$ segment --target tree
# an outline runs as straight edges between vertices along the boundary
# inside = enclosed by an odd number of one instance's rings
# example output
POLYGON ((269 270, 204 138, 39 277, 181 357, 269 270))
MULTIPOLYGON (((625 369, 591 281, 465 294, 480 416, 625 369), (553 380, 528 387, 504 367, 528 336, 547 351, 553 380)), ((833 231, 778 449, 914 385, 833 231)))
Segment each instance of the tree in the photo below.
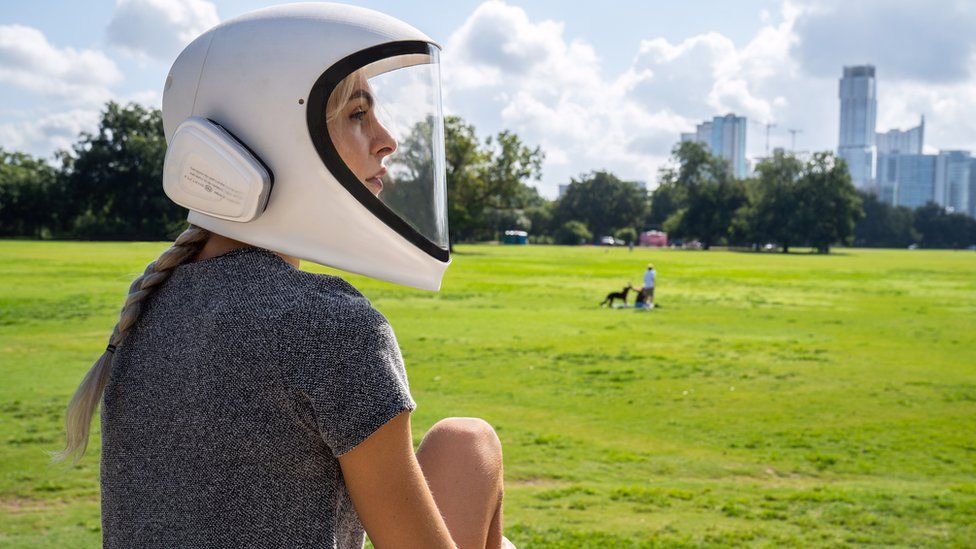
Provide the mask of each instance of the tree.
POLYGON ((681 207, 666 220, 665 229, 674 236, 681 238, 695 238, 700 240, 704 249, 708 249, 720 240, 729 236, 734 214, 746 201, 745 190, 742 182, 734 179, 727 162, 708 153, 702 145, 696 142, 681 142, 674 148, 673 155, 678 165, 677 169, 667 168, 662 173, 662 183, 677 187, 683 199, 681 207))
POLYGON ((124 107, 110 101, 104 110, 96 133, 83 133, 70 152, 61 156, 66 195, 70 198, 70 207, 65 209, 74 234, 86 238, 152 240, 169 239, 185 226, 186 210, 170 201, 165 195, 161 184, 163 163, 166 147, 160 111, 132 103, 124 107))
POLYGON ((807 243, 817 249, 819 253, 828 253, 831 245, 838 242, 850 244, 854 234, 855 223, 864 215, 861 206, 861 201, 852 182, 845 162, 836 157, 830 152, 816 152, 807 163, 803 175, 797 182, 795 203, 797 233, 804 236, 807 243))
POLYGON ((385 188, 381 198, 385 204, 397 213, 406 214, 414 228, 423 235, 435 242, 444 236, 443 228, 435 211, 439 189, 434 178, 436 174, 433 151, 433 141, 435 133, 435 119, 431 116, 414 124, 409 134, 398 144, 397 153, 387 162, 389 187, 385 188))
POLYGON ((42 237, 46 231, 52 230, 57 222, 57 210, 51 207, 56 204, 57 180, 58 175, 55 169, 45 161, 20 152, 8 152, 0 148, 0 236, 15 236, 42 237))
POLYGON ((928 248, 963 248, 976 244, 976 220, 964 214, 958 213, 950 213, 944 208, 933 202, 929 202, 915 211, 915 228, 920 234, 920 246, 928 248))
POLYGON ((541 165, 544 155, 539 147, 530 148, 523 144, 518 136, 512 132, 502 131, 494 137, 488 137, 483 145, 476 136, 474 127, 455 116, 447 116, 445 122, 446 159, 449 217, 449 226, 452 243, 485 233, 488 225, 484 214, 490 209, 522 208, 537 204, 541 199, 534 190, 530 190, 526 182, 541 177, 541 165))
POLYGON ((664 223, 683 206, 685 198, 681 189, 676 180, 678 175, 670 173, 666 169, 659 178, 659 183, 656 189, 651 193, 649 198, 648 213, 644 221, 645 228, 663 230, 664 223))
POLYGON ((556 228, 554 225, 554 202, 543 199, 541 204, 527 207, 524 211, 525 216, 529 219, 532 235, 543 236, 550 236, 554 235, 556 228))
POLYGON ((482 228, 491 232, 494 237, 506 230, 517 230, 532 231, 532 226, 531 219, 526 215, 524 210, 515 208, 490 208, 485 210, 485 219, 486 225, 482 228))
POLYGON ((618 229, 637 226, 644 214, 646 191, 636 183, 619 180, 613 173, 603 171, 595 171, 572 180, 563 197, 558 200, 556 207, 556 217, 564 223, 571 220, 582 221, 596 236, 611 235, 618 229))
POLYGON ((619 230, 613 235, 615 239, 631 245, 636 244, 638 239, 637 232, 633 227, 626 227, 619 230))
POLYGON ((788 253, 790 245, 802 241, 804 237, 799 233, 796 221, 796 208, 798 183, 804 172, 804 163, 793 154, 776 151, 773 156, 762 161, 756 166, 757 178, 747 185, 748 204, 741 208, 737 215, 744 229, 745 236, 753 243, 775 242, 780 245, 784 253, 788 253))
POLYGON ((556 233, 555 238, 557 244, 570 245, 578 245, 583 244, 592 240, 593 236, 584 223, 576 220, 570 220, 563 224, 556 233))
POLYGON ((868 247, 890 247, 903 248, 919 241, 922 237, 914 227, 914 212, 909 208, 902 206, 893 206, 885 202, 881 202, 875 194, 861 191, 862 208, 865 214, 857 223, 854 230, 854 245, 868 247))

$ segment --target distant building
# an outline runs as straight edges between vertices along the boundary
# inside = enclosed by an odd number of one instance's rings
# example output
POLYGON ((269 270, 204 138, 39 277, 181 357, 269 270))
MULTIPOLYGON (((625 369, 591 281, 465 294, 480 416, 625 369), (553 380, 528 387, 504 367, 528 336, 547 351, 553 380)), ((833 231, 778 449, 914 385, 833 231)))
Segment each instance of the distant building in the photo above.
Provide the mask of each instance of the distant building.
POLYGON ((558 194, 557 198, 562 198, 565 194, 569 187, 569 184, 559 184, 558 187, 558 194))
POLYGON ((934 200, 935 194, 936 168, 937 155, 911 154, 884 154, 878 156, 878 168, 877 179, 879 198, 893 205, 910 207, 914 209, 934 200))
POLYGON ((880 201, 888 204, 895 205, 895 190, 898 180, 898 154, 879 154, 877 158, 876 173, 876 190, 880 201))
POLYGON ((856 187, 863 189, 874 188, 874 174, 876 152, 875 143, 876 136, 875 132, 877 103, 876 94, 875 69, 873 65, 843 67, 843 76, 839 83, 840 115, 840 127, 838 155, 847 162, 852 180, 856 187))
POLYGON ((970 216, 976 218, 976 158, 971 160, 970 167, 969 197, 969 207, 968 212, 970 216))
POLYGON ((955 212, 970 214, 972 198, 970 191, 973 159, 968 151, 954 150, 956 151, 940 151, 936 163, 933 200, 940 205, 955 212))
POLYGON ((922 154, 924 141, 924 127, 925 123, 924 116, 922 116, 919 125, 904 131, 895 129, 882 133, 876 133, 876 142, 877 154, 892 154, 896 153, 907 154, 922 154))
POLYGON ((717 116, 696 126, 696 132, 681 133, 681 141, 695 141, 706 145, 712 154, 728 160, 731 165, 733 174, 740 179, 746 177, 749 169, 745 156, 747 119, 730 113, 724 116, 717 116))
POLYGON ((855 186, 860 189, 876 192, 881 202, 914 208, 933 202, 951 211, 976 216, 976 159, 968 150, 942 150, 936 155, 924 155, 925 119, 922 115, 918 126, 906 130, 894 129, 884 132, 874 132, 877 109, 875 67, 870 65, 844 67, 839 87, 839 96, 841 104, 838 156, 846 160, 855 186))

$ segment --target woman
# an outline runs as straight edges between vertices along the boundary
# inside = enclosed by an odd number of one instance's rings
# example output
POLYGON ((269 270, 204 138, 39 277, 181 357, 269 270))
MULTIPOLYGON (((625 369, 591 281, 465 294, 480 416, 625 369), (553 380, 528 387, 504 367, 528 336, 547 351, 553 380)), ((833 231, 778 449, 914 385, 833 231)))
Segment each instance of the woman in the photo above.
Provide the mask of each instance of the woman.
POLYGON ((510 547, 502 535, 502 458, 500 441, 490 425, 477 418, 449 418, 436 423, 413 453, 409 412, 417 407, 410 394, 402 358, 390 325, 357 290, 339 278, 299 271, 300 258, 414 286, 436 288, 449 260, 443 238, 443 136, 438 134, 439 96, 434 88, 436 113, 412 119, 410 140, 425 129, 433 150, 403 162, 417 169, 387 173, 398 140, 378 119, 375 83, 394 70, 406 70, 409 78, 436 65, 436 47, 418 31, 376 12, 347 6, 306 4, 262 10, 222 24, 194 41, 180 56, 167 79, 163 113, 169 147, 163 177, 168 196, 190 209, 191 226, 133 284, 107 349, 86 376, 68 407, 66 456, 84 454, 91 419, 100 399, 102 434, 101 474, 103 542, 106 547, 201 546, 362 547, 364 527, 376 547, 510 547), (416 216, 428 206, 434 208, 435 221, 416 216), (295 129, 299 119, 307 119, 307 128, 295 129))

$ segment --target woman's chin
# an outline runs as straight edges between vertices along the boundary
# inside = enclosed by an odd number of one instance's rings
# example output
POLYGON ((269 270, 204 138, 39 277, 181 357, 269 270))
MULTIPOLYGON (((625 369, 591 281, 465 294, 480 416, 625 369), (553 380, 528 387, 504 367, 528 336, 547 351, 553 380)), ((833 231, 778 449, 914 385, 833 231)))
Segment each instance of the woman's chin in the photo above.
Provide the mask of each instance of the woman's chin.
POLYGON ((383 188, 383 183, 379 179, 375 178, 370 179, 366 180, 365 184, 370 191, 373 195, 378 197, 381 192, 383 188))

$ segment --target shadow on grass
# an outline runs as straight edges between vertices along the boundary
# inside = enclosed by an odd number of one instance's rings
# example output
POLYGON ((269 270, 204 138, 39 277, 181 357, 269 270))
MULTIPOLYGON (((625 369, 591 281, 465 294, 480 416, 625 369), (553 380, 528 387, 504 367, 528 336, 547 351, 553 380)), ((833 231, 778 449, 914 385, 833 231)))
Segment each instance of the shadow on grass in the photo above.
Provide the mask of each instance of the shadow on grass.
POLYGON ((741 248, 726 248, 725 250, 729 252, 742 254, 789 257, 836 257, 853 255, 848 251, 836 251, 832 249, 829 253, 825 254, 818 253, 814 250, 806 251, 790 251, 785 253, 779 250, 772 251, 756 250, 741 248))
MULTIPOLYGON (((473 251, 459 251, 455 249, 450 252, 452 256, 465 256, 469 257, 478 256, 482 256, 487 255, 483 252, 473 251)), ((472 246, 471 244, 467 246, 472 246)))

